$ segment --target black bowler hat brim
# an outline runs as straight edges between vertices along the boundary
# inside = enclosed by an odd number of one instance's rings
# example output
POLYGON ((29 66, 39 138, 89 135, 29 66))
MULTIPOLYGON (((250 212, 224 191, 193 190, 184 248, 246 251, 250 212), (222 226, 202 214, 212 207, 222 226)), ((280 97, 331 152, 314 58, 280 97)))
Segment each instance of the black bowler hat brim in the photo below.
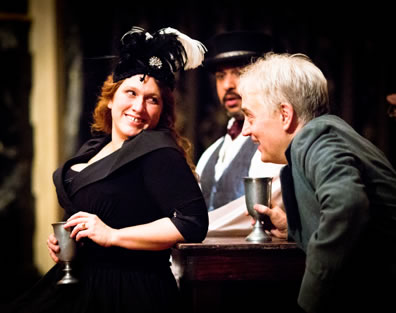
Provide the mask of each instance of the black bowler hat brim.
POLYGON ((204 61, 204 67, 210 71, 215 71, 220 66, 230 65, 233 66, 240 66, 245 65, 251 62, 253 58, 260 56, 267 52, 274 50, 274 41, 272 37, 264 33, 253 31, 235 31, 231 32, 226 32, 215 36, 210 39, 207 44, 208 51, 204 61))

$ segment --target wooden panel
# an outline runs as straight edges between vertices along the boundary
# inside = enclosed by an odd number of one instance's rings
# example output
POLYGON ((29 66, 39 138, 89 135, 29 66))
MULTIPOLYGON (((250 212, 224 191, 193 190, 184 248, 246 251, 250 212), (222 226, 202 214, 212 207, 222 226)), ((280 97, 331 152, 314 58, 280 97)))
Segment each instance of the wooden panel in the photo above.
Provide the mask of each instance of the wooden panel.
POLYGON ((271 303, 266 306, 291 312, 298 310, 296 303, 299 287, 304 270, 305 254, 297 247, 295 243, 276 239, 269 243, 257 244, 246 242, 244 238, 231 237, 227 238, 213 238, 206 239, 203 243, 195 244, 178 244, 172 250, 173 270, 178 281, 182 296, 183 304, 188 312, 221 312, 232 311, 237 307, 243 307, 248 310, 262 308, 263 303, 248 300, 248 298, 270 299, 271 303))

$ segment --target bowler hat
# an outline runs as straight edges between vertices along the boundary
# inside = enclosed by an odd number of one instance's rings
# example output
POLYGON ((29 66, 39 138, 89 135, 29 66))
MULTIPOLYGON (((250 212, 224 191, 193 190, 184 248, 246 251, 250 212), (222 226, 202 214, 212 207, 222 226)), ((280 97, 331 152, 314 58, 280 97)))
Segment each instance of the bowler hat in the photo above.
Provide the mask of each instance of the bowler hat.
POLYGON ((206 45, 208 50, 204 60, 204 67, 211 71, 215 71, 218 66, 230 65, 233 66, 242 66, 250 63, 253 57, 257 57, 267 52, 274 50, 274 42, 272 36, 256 31, 234 31, 230 32, 226 32, 216 35, 210 39, 206 45))

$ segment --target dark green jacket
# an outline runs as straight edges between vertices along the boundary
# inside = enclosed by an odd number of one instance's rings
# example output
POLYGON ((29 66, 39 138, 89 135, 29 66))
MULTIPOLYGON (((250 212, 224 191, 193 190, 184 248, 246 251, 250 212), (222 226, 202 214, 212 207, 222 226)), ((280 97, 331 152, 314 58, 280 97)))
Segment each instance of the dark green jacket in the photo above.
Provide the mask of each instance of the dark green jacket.
POLYGON ((306 267, 298 300, 299 304, 308 312, 329 312, 347 307, 355 309, 357 304, 367 308, 366 301, 368 306, 383 300, 387 291, 382 289, 381 279, 388 279, 394 284, 396 237, 396 172, 381 151, 357 133, 344 121, 334 115, 325 115, 308 122, 294 138, 287 151, 288 166, 283 169, 281 176, 283 197, 288 218, 289 234, 306 253, 306 267))

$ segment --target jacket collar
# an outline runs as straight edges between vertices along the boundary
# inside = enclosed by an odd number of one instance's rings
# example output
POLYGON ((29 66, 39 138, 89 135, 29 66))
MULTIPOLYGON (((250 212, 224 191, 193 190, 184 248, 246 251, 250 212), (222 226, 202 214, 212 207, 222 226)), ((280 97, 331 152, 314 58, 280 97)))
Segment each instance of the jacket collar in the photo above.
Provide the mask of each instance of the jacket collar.
POLYGON ((73 164, 86 162, 96 154, 111 140, 110 136, 102 137, 90 140, 84 144, 76 155, 66 162, 59 168, 55 171, 53 177, 61 206, 67 209, 72 207, 69 197, 73 196, 80 189, 88 185, 105 178, 118 169, 127 164, 141 157, 146 154, 158 149, 167 147, 179 150, 179 149, 170 131, 166 130, 145 130, 124 142, 121 148, 108 156, 109 162, 96 162, 90 165, 80 172, 78 182, 71 184, 70 192, 68 196, 64 186, 64 181, 65 173, 73 164))

